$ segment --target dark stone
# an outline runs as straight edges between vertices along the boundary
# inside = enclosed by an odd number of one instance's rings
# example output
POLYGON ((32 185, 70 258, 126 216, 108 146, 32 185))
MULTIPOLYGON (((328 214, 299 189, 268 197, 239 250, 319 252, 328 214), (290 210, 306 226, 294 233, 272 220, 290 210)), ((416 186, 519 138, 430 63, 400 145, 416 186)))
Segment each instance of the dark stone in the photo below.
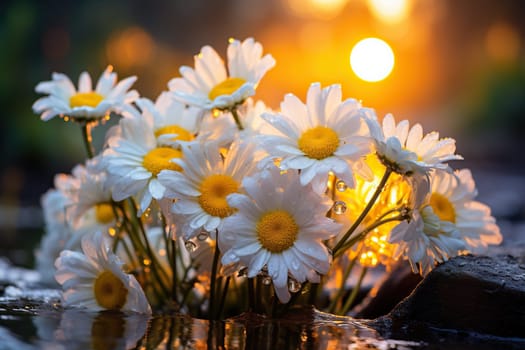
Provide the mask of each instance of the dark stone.
POLYGON ((395 306, 410 294, 422 279, 421 275, 413 273, 409 264, 405 261, 400 261, 393 266, 391 271, 385 274, 383 278, 376 283, 362 302, 353 309, 352 316, 357 318, 372 319, 388 314, 395 306))
POLYGON ((393 333, 410 325, 443 329, 451 329, 482 333, 504 337, 514 337, 525 338, 525 262, 518 258, 507 255, 494 257, 468 255, 456 257, 437 267, 419 284, 409 297, 399 304, 386 316, 375 321, 378 323, 388 324, 393 333))

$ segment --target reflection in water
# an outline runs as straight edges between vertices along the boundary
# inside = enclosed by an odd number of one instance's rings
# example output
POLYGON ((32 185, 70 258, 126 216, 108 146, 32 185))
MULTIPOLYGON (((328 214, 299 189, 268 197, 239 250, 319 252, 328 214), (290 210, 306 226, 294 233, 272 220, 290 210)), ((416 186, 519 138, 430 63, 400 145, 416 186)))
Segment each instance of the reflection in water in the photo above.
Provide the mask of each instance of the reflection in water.
POLYGON ((91 349, 95 350, 118 349, 132 349, 136 347, 139 340, 143 338, 147 330, 149 318, 148 316, 135 314, 129 315, 113 312, 104 312, 96 313, 73 310, 66 310, 62 312, 40 312, 33 318, 39 340, 37 343, 40 348, 51 349, 91 349))
POLYGON ((160 315, 152 316, 111 312, 103 312, 95 313, 76 310, 62 310, 59 306, 44 303, 40 304, 31 304, 30 308, 23 307, 23 301, 11 302, 0 301, 0 349, 91 349, 95 350, 116 349, 293 349, 353 349, 366 348, 370 349, 395 348, 403 348, 407 349, 418 347, 419 343, 382 340, 374 330, 352 319, 322 313, 312 309, 295 310, 279 320, 268 320, 254 314, 247 314, 222 322, 210 322, 183 315, 160 315))

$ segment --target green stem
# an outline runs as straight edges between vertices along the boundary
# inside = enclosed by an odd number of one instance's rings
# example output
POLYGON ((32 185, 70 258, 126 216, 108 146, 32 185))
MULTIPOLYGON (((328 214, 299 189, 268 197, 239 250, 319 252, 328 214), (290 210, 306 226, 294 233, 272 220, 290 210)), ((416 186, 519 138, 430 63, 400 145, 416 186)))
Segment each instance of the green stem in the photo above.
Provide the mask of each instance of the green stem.
POLYGON ((357 234, 341 247, 337 253, 333 255, 335 259, 338 257, 360 240, 370 232, 376 228, 380 226, 389 222, 397 221, 401 221, 407 218, 403 215, 398 216, 387 219, 377 221, 373 224, 369 226, 362 231, 357 234))
POLYGON ((336 245, 332 251, 334 256, 344 244, 346 241, 352 234, 358 226, 359 226, 375 203, 386 183, 392 171, 391 169, 387 167, 383 176, 379 184, 370 200, 365 208, 350 228, 336 245))
POLYGON ((231 276, 228 276, 226 279, 223 291, 221 297, 218 312, 217 314, 219 319, 221 319, 224 311, 225 303, 226 298, 229 287, 231 276))
POLYGON ((255 293, 254 278, 249 278, 247 279, 248 295, 248 300, 249 304, 248 311, 250 311, 250 312, 255 310, 255 293))
POLYGON ((138 217, 136 209, 137 207, 135 202, 133 198, 130 198, 131 203, 133 212, 132 216, 134 219, 143 237, 146 250, 149 256, 152 263, 162 274, 167 281, 169 278, 168 274, 160 264, 157 258, 155 253, 151 247, 142 219, 138 217))
MULTIPOLYGON (((216 284, 218 265, 220 254, 218 244, 216 244, 214 254, 212 265, 210 284, 210 288, 209 311, 209 320, 211 321, 215 319, 215 302, 216 284)), ((218 241, 218 232, 216 229, 216 238, 218 241)))
POLYGON ((242 131, 244 128, 240 120, 239 114, 238 113, 236 107, 233 107, 230 111, 237 126, 238 130, 242 131))
POLYGON ((177 254, 176 256, 177 248, 177 243, 175 240, 171 240, 170 244, 172 253, 170 257, 168 257, 171 265, 172 273, 172 298, 173 300, 177 300, 177 281, 178 283, 177 274, 177 254))
MULTIPOLYGON (((136 238, 141 244, 143 248, 143 251, 150 261, 151 265, 150 270, 157 281, 164 295, 167 297, 171 294, 166 285, 164 279, 169 280, 168 276, 158 261, 155 254, 150 246, 146 231, 143 224, 141 219, 137 215, 137 207, 135 202, 133 198, 129 198, 129 202, 131 210, 131 214, 128 220, 130 220, 131 224, 134 229, 132 231, 138 234, 136 231, 137 226, 142 235, 144 242, 142 242, 138 236, 136 238), (163 276, 159 275, 162 273, 163 276)), ((130 234, 131 237, 131 231, 130 234)))
POLYGON ((340 315, 345 315, 348 311, 352 305, 356 298, 359 291, 360 291, 362 282, 366 274, 368 269, 367 267, 363 267, 357 283, 352 290, 351 294, 350 295, 346 301, 342 309, 339 314, 340 315))
POLYGON ((161 213, 161 219, 164 239, 166 251, 166 257, 172 271, 172 284, 171 288, 172 296, 172 300, 177 301, 177 284, 178 280, 177 275, 177 253, 178 243, 174 237, 168 237, 168 235, 171 232, 165 228, 167 228, 167 224, 165 216, 161 213))
POLYGON ((345 283, 354 267, 356 262, 358 259, 358 254, 354 259, 352 259, 349 265, 346 269, 343 275, 340 287, 339 288, 336 295, 332 300, 329 306, 328 311, 330 313, 334 313, 337 306, 344 293, 345 289, 345 283))
POLYGON ((92 141, 92 136, 91 132, 93 124, 92 122, 82 122, 82 134, 87 154, 88 158, 90 159, 94 157, 95 153, 95 152, 92 141))

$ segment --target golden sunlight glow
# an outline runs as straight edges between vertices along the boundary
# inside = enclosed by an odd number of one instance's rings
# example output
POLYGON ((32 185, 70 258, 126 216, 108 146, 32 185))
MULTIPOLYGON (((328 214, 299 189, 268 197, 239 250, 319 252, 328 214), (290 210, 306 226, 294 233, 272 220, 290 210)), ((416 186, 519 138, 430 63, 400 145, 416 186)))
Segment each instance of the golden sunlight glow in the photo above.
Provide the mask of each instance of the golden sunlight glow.
POLYGON ((374 16, 378 19, 384 22, 393 24, 402 22, 403 20, 407 18, 412 6, 412 0, 367 0, 369 8, 374 16))
POLYGON ((376 38, 367 38, 358 42, 353 48, 350 55, 350 61, 351 67, 355 74, 361 79, 365 81, 372 82, 380 81, 388 77, 393 69, 395 60, 393 51, 389 45, 383 40, 376 38))
POLYGON ((332 18, 339 14, 346 4, 347 4, 348 0, 287 0, 288 7, 292 10, 293 13, 297 15, 317 17, 326 18, 324 19, 332 18))
POLYGON ((516 30, 507 23, 501 23, 497 22, 490 26, 486 35, 485 41, 485 45, 488 56, 495 61, 504 62, 513 62, 518 59, 521 45, 520 41, 520 37, 516 30))
POLYGON ((106 52, 108 61, 113 63, 122 69, 129 69, 138 66, 143 66, 149 63, 153 56, 155 48, 155 43, 152 37, 143 29, 139 27, 130 27, 121 31, 113 33, 109 39, 106 46, 106 52))

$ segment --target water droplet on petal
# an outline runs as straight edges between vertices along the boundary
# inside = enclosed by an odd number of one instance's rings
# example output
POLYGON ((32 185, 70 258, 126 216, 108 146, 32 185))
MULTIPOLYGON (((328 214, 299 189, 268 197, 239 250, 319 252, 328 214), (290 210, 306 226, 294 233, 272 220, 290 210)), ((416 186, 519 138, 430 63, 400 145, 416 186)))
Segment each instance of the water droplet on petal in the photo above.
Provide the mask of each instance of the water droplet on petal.
POLYGON ((343 214, 346 210, 347 208, 346 203, 343 201, 336 201, 333 206, 333 210, 335 214, 339 215, 343 214))
POLYGON ((207 231, 203 230, 197 235, 197 239, 200 241, 204 241, 209 237, 209 233, 207 231))
POLYGON ((272 281, 271 277, 269 276, 264 276, 262 279, 262 284, 267 286, 271 285, 272 281))
POLYGON ((197 247, 197 244, 194 242, 190 240, 189 240, 184 243, 185 247, 189 253, 191 253, 195 251, 197 247))
POLYGON ((348 187, 344 181, 342 180, 338 180, 336 183, 336 189, 340 192, 344 192, 348 187))
POLYGON ((288 283, 288 288, 291 293, 295 293, 300 291, 301 287, 301 283, 292 278, 289 278, 288 283))

